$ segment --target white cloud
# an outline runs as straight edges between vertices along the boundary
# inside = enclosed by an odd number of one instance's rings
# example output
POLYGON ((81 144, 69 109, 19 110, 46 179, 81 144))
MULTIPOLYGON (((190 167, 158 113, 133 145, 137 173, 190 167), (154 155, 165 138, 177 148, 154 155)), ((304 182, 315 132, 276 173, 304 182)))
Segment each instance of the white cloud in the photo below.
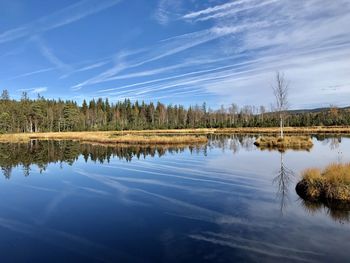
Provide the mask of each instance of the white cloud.
POLYGON ((46 87, 34 87, 36 88, 20 89, 17 91, 24 92, 28 92, 34 94, 38 94, 43 93, 48 91, 48 88, 46 87))
POLYGON ((31 93, 42 93, 47 91, 49 89, 46 87, 36 87, 38 88, 33 88, 31 91, 31 93))
POLYGON ((137 68, 151 62, 166 58, 187 50, 209 42, 226 36, 235 33, 241 32, 250 27, 254 27, 255 28, 265 26, 261 23, 253 23, 249 24, 236 26, 215 27, 199 31, 172 37, 159 42, 158 44, 147 49, 142 52, 144 54, 138 54, 137 58, 126 61, 127 56, 118 55, 118 59, 115 66, 96 76, 77 84, 72 87, 73 90, 79 90, 85 86, 101 83, 113 80, 121 79, 116 75, 127 69, 137 68))
POLYGON ((182 4, 182 0, 159 0, 154 16, 154 17, 158 22, 159 24, 163 25, 167 25, 174 15, 180 11, 182 4))
POLYGON ((51 71, 55 69, 56 68, 51 67, 49 68, 45 68, 29 72, 21 74, 11 78, 10 80, 19 79, 17 78, 22 78, 38 74, 51 71))
POLYGON ((44 42, 40 37, 37 36, 32 38, 38 46, 39 50, 41 53, 43 57, 44 57, 52 64, 58 69, 65 72, 68 72, 72 70, 72 67, 69 65, 65 63, 53 53, 53 52, 44 42))
POLYGON ((248 11, 260 8, 269 5, 280 0, 267 0, 263 1, 251 0, 243 0, 241 1, 236 1, 229 3, 224 4, 198 11, 186 14, 182 18, 186 20, 203 21, 221 18, 234 15, 244 11, 248 11))

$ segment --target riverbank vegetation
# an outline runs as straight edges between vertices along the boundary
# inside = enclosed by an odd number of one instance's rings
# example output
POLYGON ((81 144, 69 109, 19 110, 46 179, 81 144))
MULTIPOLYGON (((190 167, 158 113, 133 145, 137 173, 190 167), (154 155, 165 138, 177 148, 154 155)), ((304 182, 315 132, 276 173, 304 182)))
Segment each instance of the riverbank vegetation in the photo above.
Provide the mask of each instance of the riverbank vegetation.
POLYGON ((259 137, 255 142, 254 144, 260 148, 265 149, 277 149, 281 150, 288 149, 304 149, 308 150, 312 148, 313 144, 312 140, 310 137, 306 136, 286 136, 282 137, 262 136, 264 137, 259 137))
MULTIPOLYGON (((279 140, 275 137, 268 137, 279 133, 279 127, 269 128, 249 128, 229 128, 219 129, 215 128, 207 129, 175 129, 153 130, 138 130, 116 131, 94 131, 72 132, 23 133, 14 133, 0 134, 0 142, 12 143, 25 142, 36 139, 41 140, 74 140, 83 142, 106 143, 116 144, 117 143, 134 144, 138 143, 143 144, 176 144, 203 143, 208 141, 207 137, 210 135, 238 134, 236 135, 249 134, 255 135, 262 134, 269 136, 264 138, 271 138, 271 141, 279 140)), ((288 127, 284 129, 284 133, 294 135, 291 137, 300 137, 295 135, 302 134, 317 134, 327 136, 328 133, 335 134, 341 134, 350 133, 350 128, 344 127, 330 127, 296 128, 288 127)), ((307 139, 302 139, 303 144, 307 143, 306 147, 312 147, 312 142, 310 138, 306 136, 300 136, 307 139)), ((261 137, 256 141, 260 144, 267 144, 267 141, 262 143, 261 137)), ((278 142, 270 142, 272 148, 274 144, 278 145, 278 142)), ((288 141, 289 136, 285 136, 286 140, 288 141)))
MULTIPOLYGON (((265 107, 246 106, 238 107, 235 103, 228 106, 222 106, 218 109, 212 109, 205 104, 186 107, 179 105, 166 105, 160 102, 156 103, 157 104, 126 100, 119 102, 111 103, 106 99, 94 99, 90 101, 85 101, 80 105, 74 101, 53 100, 40 97, 36 99, 30 99, 25 92, 20 100, 12 100, 6 90, 0 98, 0 133, 50 132, 77 131, 137 130, 158 129, 186 129, 209 128, 234 128, 241 129, 278 127, 280 123, 280 113, 273 108, 269 109, 265 107)), ((350 126, 350 112, 348 108, 340 109, 333 107, 324 109, 305 111, 284 111, 284 131, 287 132, 288 126, 295 127, 324 126, 350 126)))
POLYGON ((296 190, 299 195, 305 199, 313 201, 341 202, 350 202, 350 163, 342 164, 335 163, 328 166, 323 170, 316 168, 312 168, 305 170, 302 174, 302 180, 296 185, 296 190))
POLYGON ((169 145, 176 144, 189 144, 206 143, 208 140, 206 136, 194 135, 172 135, 170 134, 166 135, 148 134, 115 132, 52 132, 50 133, 30 133, 8 134, 0 135, 0 142, 27 142, 31 140, 72 140, 87 143, 112 144, 145 144, 149 145, 156 144, 161 145, 165 144, 169 145))

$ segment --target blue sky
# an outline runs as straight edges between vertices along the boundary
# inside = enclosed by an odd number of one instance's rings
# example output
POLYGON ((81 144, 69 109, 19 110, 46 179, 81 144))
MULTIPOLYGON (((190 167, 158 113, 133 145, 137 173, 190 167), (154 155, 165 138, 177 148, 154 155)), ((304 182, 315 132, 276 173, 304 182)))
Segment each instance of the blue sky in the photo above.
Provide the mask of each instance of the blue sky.
POLYGON ((38 93, 48 98, 76 99, 79 103, 84 98, 108 97, 112 102, 126 98, 169 103, 193 104, 205 101, 213 108, 234 103, 241 105, 264 105, 268 107, 274 100, 271 90, 275 71, 283 71, 290 84, 290 108, 309 108, 333 104, 340 106, 350 105, 350 2, 346 0, 327 1, 319 0, 297 1, 277 0, 238 0, 232 1, 210 0, 206 1, 192 0, 84 0, 77 1, 0 0, 0 89, 8 89, 12 98, 20 98, 21 93, 26 90, 31 97, 36 97, 38 93))

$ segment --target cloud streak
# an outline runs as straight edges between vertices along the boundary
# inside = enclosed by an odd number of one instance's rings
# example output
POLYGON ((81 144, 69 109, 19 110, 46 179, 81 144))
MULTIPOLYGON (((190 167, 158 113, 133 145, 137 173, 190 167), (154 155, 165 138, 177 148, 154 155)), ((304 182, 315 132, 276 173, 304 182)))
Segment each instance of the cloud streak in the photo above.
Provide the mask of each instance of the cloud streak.
POLYGON ((146 51, 144 56, 138 56, 137 58, 127 62, 121 59, 119 61, 114 67, 92 78, 77 84, 72 87, 73 90, 79 90, 85 86, 96 84, 118 79, 117 74, 127 69, 137 68, 146 64, 166 58, 187 50, 209 42, 232 34, 241 32, 249 28, 260 28, 266 26, 262 23, 251 23, 253 24, 248 24, 237 26, 214 27, 209 29, 186 34, 170 38, 160 42, 155 46, 150 48, 146 51))
MULTIPOLYGON (((205 35, 210 39, 211 34, 216 37, 204 43, 219 51, 206 56, 220 56, 224 57, 228 54, 242 55, 246 53, 247 57, 227 59, 219 66, 206 70, 193 70, 197 67, 183 68, 183 73, 159 77, 167 71, 148 70, 150 79, 109 89, 104 89, 98 92, 114 95, 120 94, 137 96, 141 99, 145 96, 160 94, 170 97, 177 92, 191 93, 194 89, 198 95, 208 93, 222 99, 216 103, 227 103, 235 101, 242 105, 256 103, 267 104, 273 99, 263 96, 269 89, 275 70, 284 70, 290 80, 294 91, 291 95, 293 107, 305 107, 308 101, 313 105, 337 102, 337 93, 342 92, 345 98, 350 99, 350 87, 344 83, 350 83, 349 75, 350 31, 345 25, 350 23, 350 3, 340 0, 341 4, 329 2, 324 6, 320 0, 312 0, 305 2, 294 1, 290 2, 274 0, 269 1, 241 0, 219 5, 185 14, 181 18, 195 23, 200 23, 207 20, 213 20, 214 26, 210 29, 200 31, 200 34, 189 34, 165 40, 161 48, 154 49, 159 53, 148 52, 153 59, 167 58, 179 54, 166 43, 172 43, 176 46, 185 47, 187 42, 199 40, 201 34, 205 35), (325 88, 333 85, 343 86, 342 90, 325 90, 325 88), (332 96, 326 96, 325 92, 332 93, 332 96), (219 43, 211 40, 221 39, 219 43), (180 43, 180 38, 185 43, 180 43)), ((135 72, 123 76, 132 77, 146 71, 139 70, 140 63, 134 65, 135 72)), ((98 80, 103 82, 121 80, 120 74, 115 76, 98 80)), ((191 58, 196 60, 195 51, 191 58)), ((147 58, 143 63, 148 63, 147 58)))
POLYGON ((43 93, 48 91, 48 88, 46 87, 34 87, 36 88, 20 89, 19 90, 19 91, 24 92, 28 92, 32 94, 38 94, 43 93))
POLYGON ((117 4, 122 0, 106 0, 102 1, 94 0, 82 0, 47 16, 45 16, 28 24, 26 24, 16 28, 10 29, 4 32, 0 33, 0 44, 8 42, 17 40, 23 38, 29 37, 57 28, 67 25, 82 19, 93 14, 100 12, 117 4))

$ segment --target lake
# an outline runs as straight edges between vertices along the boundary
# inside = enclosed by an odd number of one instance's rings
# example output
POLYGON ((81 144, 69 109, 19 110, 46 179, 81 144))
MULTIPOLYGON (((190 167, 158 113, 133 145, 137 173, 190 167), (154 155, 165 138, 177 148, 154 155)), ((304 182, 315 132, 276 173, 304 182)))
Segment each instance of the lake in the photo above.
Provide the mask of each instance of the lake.
POLYGON ((27 144, 0 144, 0 164, 3 175, 0 180, 0 262, 207 262, 292 262, 299 261, 344 262, 348 260, 348 249, 350 245, 350 212, 345 208, 341 210, 330 209, 320 204, 309 204, 300 199, 294 189, 303 169, 311 167, 323 167, 332 162, 350 161, 350 138, 313 136, 314 147, 309 151, 262 151, 253 145, 254 137, 233 135, 227 136, 211 135, 207 145, 165 148, 149 147, 111 147, 81 144, 70 141, 33 141, 27 144))

